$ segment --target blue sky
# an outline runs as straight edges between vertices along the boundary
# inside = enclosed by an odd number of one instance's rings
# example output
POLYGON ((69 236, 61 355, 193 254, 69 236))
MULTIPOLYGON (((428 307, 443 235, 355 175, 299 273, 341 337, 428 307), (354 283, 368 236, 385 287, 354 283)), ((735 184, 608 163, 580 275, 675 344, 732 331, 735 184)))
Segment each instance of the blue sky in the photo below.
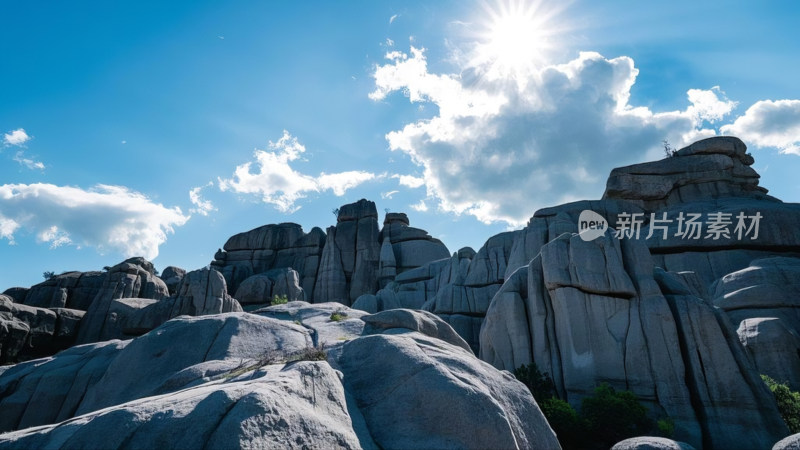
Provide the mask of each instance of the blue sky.
POLYGON ((297 222, 307 230, 335 223, 331 209, 364 197, 375 201, 381 214, 386 210, 407 212, 412 224, 442 239, 452 251, 467 245, 477 249, 490 235, 523 226, 536 209, 580 198, 600 198, 611 167, 660 158, 663 138, 676 147, 715 133, 741 136, 754 154, 763 185, 783 201, 800 201, 800 70, 797 2, 549 2, 442 1, 274 2, 0 2, 0 289, 40 283, 43 271, 97 270, 132 255, 148 255, 160 269, 172 264, 193 270, 207 265, 229 236, 268 223, 297 222))

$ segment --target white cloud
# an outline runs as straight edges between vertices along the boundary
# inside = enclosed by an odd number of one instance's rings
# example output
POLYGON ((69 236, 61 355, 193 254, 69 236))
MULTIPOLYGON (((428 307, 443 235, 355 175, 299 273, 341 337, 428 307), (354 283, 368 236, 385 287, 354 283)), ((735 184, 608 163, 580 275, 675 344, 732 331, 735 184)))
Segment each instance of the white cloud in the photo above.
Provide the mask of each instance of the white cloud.
POLYGON ((152 201, 142 194, 120 186, 98 185, 88 190, 74 187, 40 184, 12 184, 0 185, 0 236, 13 242, 15 234, 22 229, 35 233, 39 242, 49 242, 52 248, 67 244, 95 247, 99 252, 115 251, 127 256, 142 256, 151 260, 158 255, 160 245, 166 241, 168 233, 174 232, 174 227, 184 225, 190 216, 184 216, 179 208, 168 208, 152 201))
POLYGON ((208 216, 210 212, 215 211, 216 209, 211 201, 203 199, 201 196, 201 190, 207 187, 212 187, 214 182, 210 182, 206 185, 193 188, 189 192, 190 200, 195 207, 190 209, 190 213, 193 214, 197 213, 204 216, 208 216))
POLYGON ((31 170, 44 170, 45 166, 42 162, 33 160, 29 158, 26 158, 23 151, 17 151, 13 159, 15 161, 31 170))
POLYGON ((392 190, 394 191, 390 191, 382 193, 380 195, 382 199, 390 199, 396 194, 400 192, 397 190, 392 190))
POLYGON ((363 171, 349 171, 345 172, 329 174, 321 173, 317 180, 317 184, 320 190, 324 190, 331 189, 336 196, 343 196, 347 190, 355 187, 365 182, 376 178, 375 174, 363 171))
POLYGON ((391 16, 389 20, 389 24, 392 24, 399 16, 399 14, 395 14, 391 16))
POLYGON ((4 134, 3 141, 4 145, 19 146, 24 144, 32 138, 28 135, 22 127, 4 134))
POLYGON ((424 212, 428 211, 428 207, 424 199, 423 199, 418 202, 418 203, 410 205, 410 209, 411 208, 417 211, 424 212))
POLYGON ((425 183, 424 178, 412 176, 413 175, 405 175, 395 174, 390 177, 394 179, 399 179, 399 184, 406 187, 413 188, 417 188, 422 187, 425 183))
POLYGON ((8 240, 10 244, 14 245, 14 234, 20 226, 18 223, 10 219, 4 217, 0 214, 0 238, 4 238, 8 240))
MULTIPOLYGON (((376 66, 373 73, 375 88, 369 95, 373 100, 384 101, 394 92, 401 92, 411 103, 432 103, 439 111, 431 118, 410 123, 386 135, 391 150, 405 152, 421 168, 428 195, 444 211, 471 214, 485 223, 501 221, 514 225, 523 225, 536 209, 578 198, 600 198, 607 175, 613 167, 660 157, 662 140, 666 139, 677 147, 717 133, 712 129, 703 129, 703 123, 722 119, 735 107, 718 88, 688 91, 689 104, 684 111, 657 112, 630 104, 631 89, 638 74, 632 59, 627 57, 608 59, 596 53, 585 52, 569 63, 538 68, 520 83, 518 72, 514 77, 500 78, 484 77, 488 67, 463 65, 459 74, 434 74, 429 72, 424 50, 411 46, 410 54, 394 51, 386 54, 387 64, 376 66)), ((475 58, 460 58, 461 64, 469 64, 475 58)))
POLYGON ((51 226, 49 229, 43 230, 39 233, 37 237, 40 242, 51 243, 50 248, 53 249, 57 248, 63 245, 71 244, 72 242, 68 234, 60 230, 59 230, 57 226, 51 226))
POLYGON ((707 121, 711 123, 721 120, 733 110, 738 104, 738 102, 730 101, 717 85, 708 90, 692 89, 688 90, 687 94, 689 101, 693 104, 686 110, 691 114, 695 115, 698 119, 707 121))
POLYGON ((784 153, 800 155, 800 100, 763 100, 755 103, 741 116, 732 123, 721 127, 721 132, 738 136, 746 142, 750 142, 759 147, 777 147, 784 153))
POLYGON ((269 141, 267 150, 255 150, 254 155, 255 161, 236 166, 233 177, 229 179, 218 178, 219 188, 223 191, 230 190, 237 193, 259 195, 263 202, 271 204, 283 212, 293 212, 299 208, 294 204, 299 200, 306 197, 307 193, 331 190, 336 196, 342 196, 346 191, 367 181, 377 178, 375 174, 362 171, 350 171, 330 174, 322 173, 317 177, 304 174, 294 169, 289 163, 299 159, 306 149, 297 139, 284 130, 282 137, 276 142, 269 141), (258 170, 254 173, 251 169, 258 170))

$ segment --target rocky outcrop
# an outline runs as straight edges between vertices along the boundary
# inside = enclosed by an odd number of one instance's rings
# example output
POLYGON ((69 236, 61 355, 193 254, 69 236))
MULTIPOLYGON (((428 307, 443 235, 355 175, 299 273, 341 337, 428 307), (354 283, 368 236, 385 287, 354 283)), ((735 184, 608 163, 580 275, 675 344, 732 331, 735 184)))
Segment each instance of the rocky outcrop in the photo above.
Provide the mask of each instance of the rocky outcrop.
POLYGON ((30 306, 46 308, 65 308, 76 309, 85 311, 89 309, 91 303, 101 288, 106 277, 106 272, 78 272, 74 271, 63 273, 32 287, 27 291, 24 301, 19 302, 30 306))
POLYGON ((455 346, 471 351, 467 343, 445 322, 434 314, 424 311, 404 309, 393 309, 361 317, 366 324, 364 331, 365 335, 385 333, 389 330, 401 329, 415 331, 444 341, 455 346))
POLYGON ((723 197, 767 199, 767 189, 758 186, 759 175, 750 167, 754 161, 752 157, 746 153, 746 145, 736 137, 713 137, 696 142, 676 152, 674 156, 660 161, 638 164, 615 169, 611 171, 603 198, 628 200, 647 210, 656 210, 678 203, 685 203, 723 197))
POLYGON ((795 390, 800 389, 800 308, 800 258, 778 257, 753 260, 747 267, 724 276, 711 286, 711 296, 714 304, 724 310, 738 330, 738 336, 748 353, 753 359, 760 373, 765 374, 776 380, 787 383, 795 390))
POLYGON ((261 274, 255 275, 248 278, 241 283, 234 296, 241 305, 269 305, 273 298, 278 297, 285 297, 289 301, 302 301, 306 300, 304 291, 300 286, 299 275, 295 270, 288 268, 274 269, 261 274))
POLYGON ((439 284, 433 296, 426 296, 422 309, 436 314, 451 325, 469 344, 477 354, 480 328, 492 298, 503 284, 509 257, 516 232, 506 232, 492 237, 475 254, 468 248, 458 252, 443 268, 439 275, 429 278, 433 283, 424 283, 426 291, 433 284, 439 284))
POLYGON ((84 314, 83 311, 60 308, 40 308, 14 303, 9 296, 0 295, 0 362, 5 363, 14 362, 49 355, 69 347, 74 344, 79 324, 84 314))
POLYGON ((184 276, 175 296, 170 298, 172 306, 169 316, 174 317, 182 315, 198 316, 221 313, 242 311, 241 307, 237 301, 229 295, 224 277, 217 271, 213 269, 201 269, 189 273, 184 276))
POLYGON ((509 375, 478 360, 469 351, 425 334, 456 335, 446 324, 422 313, 423 322, 389 319, 395 325, 384 333, 352 337, 325 360, 303 360, 320 328, 311 331, 308 327, 335 307, 352 316, 347 320, 360 323, 356 312, 339 304, 315 305, 293 302, 264 309, 281 320, 245 313, 175 318, 152 332, 130 341, 111 341, 74 347, 53 357, 0 369, 0 431, 17 430, 0 434, 0 448, 85 447, 116 448, 250 447, 265 448, 290 446, 317 448, 460 448, 559 449, 558 442, 526 387, 509 375), (191 345, 174 345, 191 335, 191 345))
POLYGON ((701 298, 681 278, 653 268, 647 248, 639 241, 614 239, 608 231, 604 236, 587 242, 578 234, 565 233, 542 247, 540 253, 528 266, 517 269, 494 297, 481 332, 480 357, 498 367, 510 370, 532 361, 552 376, 559 396, 576 406, 600 382, 632 391, 655 413, 668 415, 675 422, 676 438, 702 448, 763 448, 787 433, 773 400, 739 343, 735 332, 725 316, 701 298))
POLYGON ((168 290, 163 281, 154 274, 155 270, 152 263, 141 258, 131 258, 109 269, 101 288, 96 295, 85 315, 77 339, 77 343, 90 343, 115 338, 112 328, 107 325, 111 306, 114 300, 124 298, 141 298, 159 300, 168 296, 168 290))
POLYGON ((322 347, 329 351, 344 344, 344 343, 361 335, 365 325, 362 319, 366 314, 362 311, 351 309, 337 302, 310 304, 299 300, 281 305, 276 305, 257 310, 252 313, 265 317, 293 322, 306 328, 311 334, 312 343, 316 347, 322 347))
POLYGON ((183 278, 186 274, 186 270, 173 266, 168 266, 161 272, 160 277, 167 287, 170 295, 174 295, 180 285, 183 278))
POLYGON ((252 290, 265 288, 264 280, 252 279, 240 294, 239 289, 248 278, 279 269, 296 271, 305 297, 287 295, 291 299, 303 299, 316 303, 335 301, 350 306, 362 295, 374 295, 379 289, 388 286, 398 275, 426 264, 431 261, 449 257, 449 252, 442 242, 432 237, 423 230, 411 227, 405 213, 387 213, 382 228, 379 228, 377 208, 373 202, 363 199, 355 203, 343 205, 336 210, 337 224, 324 231, 316 227, 306 235, 299 225, 288 223, 265 226, 231 237, 222 250, 218 251, 211 265, 223 274, 230 290, 246 304, 251 304, 250 296, 260 297, 260 293, 252 290))
POLYGON ((344 383, 363 415, 372 438, 380 448, 469 448, 560 449, 556 438, 527 389, 507 372, 500 372, 475 358, 471 352, 408 329, 405 333, 370 335, 346 343, 338 362, 344 376, 344 383))
POLYGON ((787 437, 776 443, 772 448, 772 450, 800 450, 800 434, 794 434, 787 437))
POLYGON ((380 246, 377 210, 373 201, 362 200, 356 203, 342 206, 338 211, 337 226, 328 228, 328 239, 325 245, 314 297, 315 302, 323 302, 336 301, 349 306, 362 294, 371 294, 377 291, 379 270, 380 246))
POLYGON ((300 284, 308 298, 314 298, 314 289, 316 285, 322 251, 327 239, 325 233, 319 228, 315 227, 309 233, 305 233, 300 225, 292 223, 284 223, 275 225, 267 225, 232 236, 216 254, 211 266, 224 275, 229 291, 236 292, 243 281, 252 276, 280 268, 292 268, 299 274, 300 284))
MULTIPOLYGON (((422 266, 430 262, 450 257, 449 250, 441 241, 432 237, 425 230, 411 227, 406 213, 387 213, 383 225, 378 242, 391 244, 392 254, 386 253, 387 261, 382 267, 390 268, 393 257, 395 270, 397 274, 422 266)), ((381 258, 384 258, 384 250, 381 248, 381 258)))
POLYGON ((696 448, 687 443, 676 441, 661 437, 644 436, 626 439, 614 445, 611 450, 694 450, 696 448))
POLYGON ((364 431, 361 436, 354 429, 364 419, 353 418, 347 410, 347 396, 335 371, 323 362, 301 362, 262 375, 256 379, 206 385, 185 391, 129 402, 113 408, 85 415, 72 422, 0 435, 0 447, 29 448, 47 448, 57 446, 77 448, 287 448, 377 449, 364 431))
POLYGON ((28 288, 20 287, 13 287, 5 290, 2 294, 8 296, 14 303, 24 304, 25 299, 29 290, 28 288))

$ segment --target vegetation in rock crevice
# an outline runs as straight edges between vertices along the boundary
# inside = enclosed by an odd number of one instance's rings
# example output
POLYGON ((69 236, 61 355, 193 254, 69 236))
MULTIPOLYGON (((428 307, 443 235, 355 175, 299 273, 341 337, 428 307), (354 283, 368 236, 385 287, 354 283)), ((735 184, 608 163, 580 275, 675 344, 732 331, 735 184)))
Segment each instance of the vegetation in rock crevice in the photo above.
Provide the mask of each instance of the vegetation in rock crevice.
POLYGON ((555 396, 554 384, 548 373, 542 373, 534 363, 515 369, 514 374, 517 379, 527 386, 565 450, 583 450, 606 449, 618 442, 631 437, 647 435, 654 435, 671 438, 674 431, 674 423, 670 418, 666 418, 655 421, 648 416, 647 408, 639 402, 635 394, 629 391, 617 391, 612 387, 605 383, 595 388, 593 395, 583 399, 579 412, 567 402, 555 396))
POLYGON ((781 416, 792 434, 800 433, 800 393, 791 390, 788 385, 779 383, 770 377, 762 374, 761 378, 767 385, 774 396, 781 416))

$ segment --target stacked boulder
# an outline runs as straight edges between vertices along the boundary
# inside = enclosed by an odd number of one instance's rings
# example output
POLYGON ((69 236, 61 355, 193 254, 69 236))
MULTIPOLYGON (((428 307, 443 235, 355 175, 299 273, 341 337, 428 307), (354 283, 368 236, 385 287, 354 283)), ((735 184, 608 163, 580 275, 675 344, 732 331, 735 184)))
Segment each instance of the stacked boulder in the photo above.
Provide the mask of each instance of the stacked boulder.
POLYGON ((787 433, 772 397, 758 374, 797 375, 797 336, 792 287, 800 283, 795 263, 800 241, 792 224, 800 221, 800 205, 782 203, 758 186, 758 176, 749 166, 753 162, 739 139, 726 137, 703 140, 677 152, 673 158, 613 170, 603 200, 577 202, 537 211, 526 228, 516 234, 502 287, 493 298, 480 334, 480 357, 498 367, 510 370, 532 362, 552 377, 560 397, 577 406, 601 381, 633 392, 650 407, 653 416, 673 419, 677 438, 699 448, 767 448, 787 433), (598 237, 579 225, 587 210, 606 220, 608 229, 598 237), (692 214, 707 227, 688 237, 686 219, 692 214), (752 223, 761 217, 759 234, 752 223), (739 214, 746 223, 736 230, 739 214), (638 232, 630 225, 638 220, 638 232))
POLYGON ((300 225, 292 223, 267 225, 232 236, 215 255, 215 259, 210 266, 219 271, 225 278, 229 291, 235 293, 246 278, 280 268, 291 268, 299 274, 301 286, 309 299, 313 297, 323 249, 326 243, 326 234, 320 229, 316 227, 306 234, 300 225))
POLYGON ((363 200, 342 206, 337 211, 337 224, 328 228, 327 233, 316 227, 306 234, 299 225, 288 223, 265 226, 231 237, 210 265, 222 273, 230 290, 237 299, 248 305, 265 304, 273 297, 286 295, 289 300, 306 300, 316 303, 335 301, 349 306, 362 295, 372 295, 395 280, 398 275, 436 260, 449 257, 449 252, 444 244, 423 230, 411 227, 407 216, 402 213, 387 213, 381 229, 379 225, 377 209, 374 202, 363 200))
POLYGON ((146 335, 127 341, 110 341, 75 347, 49 358, 0 369, 0 448, 90 447, 95 448, 275 448, 292 447, 358 449, 399 448, 457 448, 560 449, 558 440, 525 386, 511 376, 477 359, 449 326, 431 314, 399 309, 370 317, 341 305, 292 302, 264 309, 260 314, 230 313, 199 317, 177 317, 146 335), (334 350, 326 353, 314 345, 315 338, 345 332, 347 337, 334 350), (333 306, 349 320, 323 322, 333 306), (175 345, 190 335, 192 345, 175 345))

